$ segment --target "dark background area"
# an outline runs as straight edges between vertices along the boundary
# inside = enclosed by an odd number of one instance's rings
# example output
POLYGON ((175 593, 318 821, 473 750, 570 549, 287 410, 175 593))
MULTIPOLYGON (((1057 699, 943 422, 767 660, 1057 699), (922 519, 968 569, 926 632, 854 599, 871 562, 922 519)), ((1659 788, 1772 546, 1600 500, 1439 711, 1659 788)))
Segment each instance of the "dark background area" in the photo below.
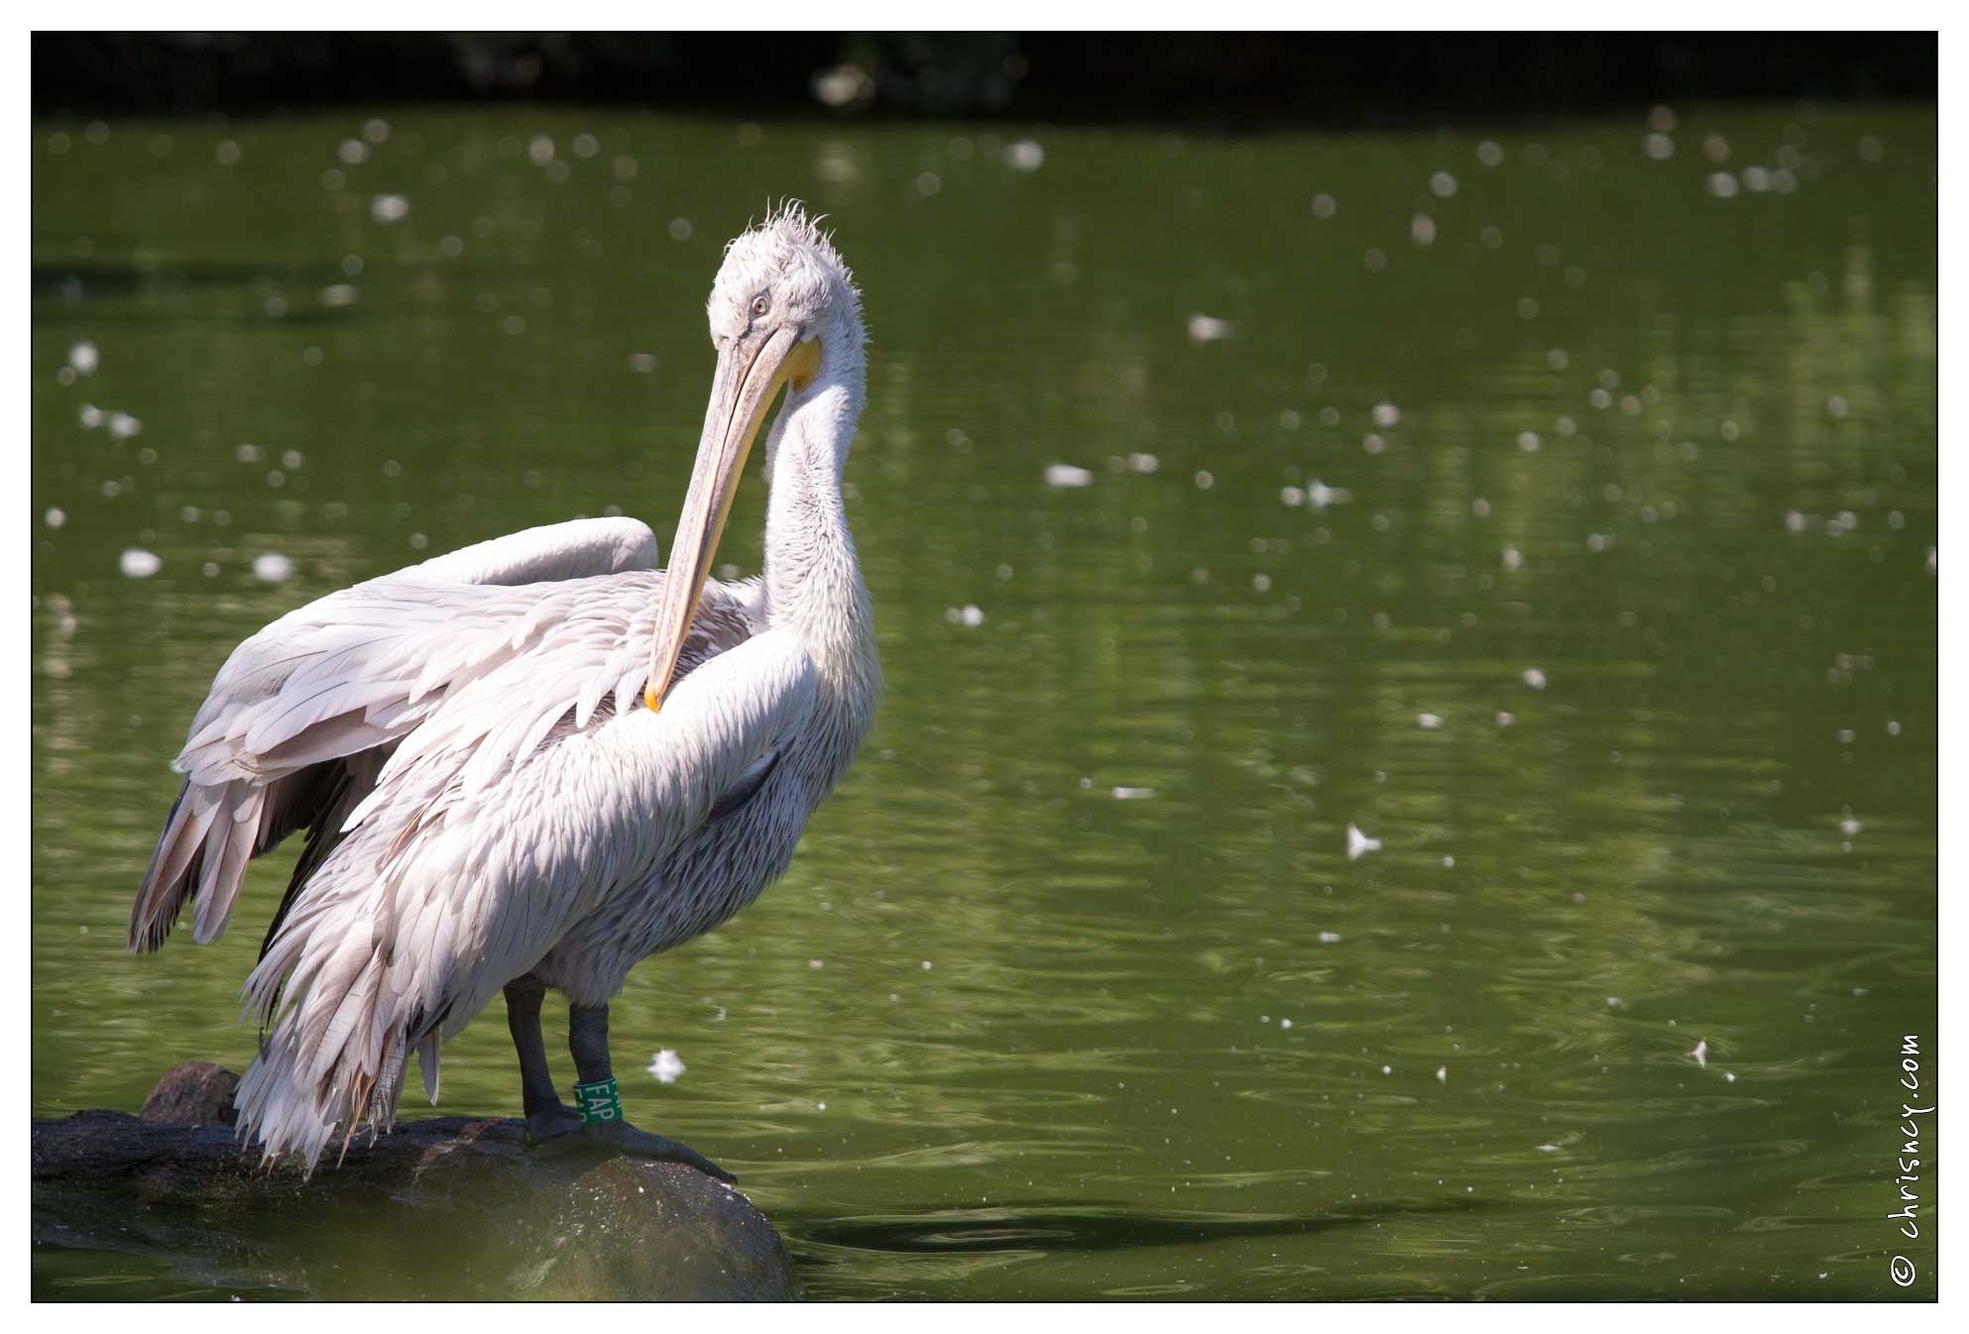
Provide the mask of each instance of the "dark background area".
POLYGON ((512 100, 645 106, 771 116, 923 116, 1373 127, 1425 121, 1453 110, 1506 118, 1612 111, 1677 99, 1924 99, 1936 96, 1936 35, 1921 32, 1876 34, 1121 34, 1097 33, 877 35, 787 34, 176 34, 38 33, 33 38, 33 107, 36 115, 263 113, 349 103, 512 100))

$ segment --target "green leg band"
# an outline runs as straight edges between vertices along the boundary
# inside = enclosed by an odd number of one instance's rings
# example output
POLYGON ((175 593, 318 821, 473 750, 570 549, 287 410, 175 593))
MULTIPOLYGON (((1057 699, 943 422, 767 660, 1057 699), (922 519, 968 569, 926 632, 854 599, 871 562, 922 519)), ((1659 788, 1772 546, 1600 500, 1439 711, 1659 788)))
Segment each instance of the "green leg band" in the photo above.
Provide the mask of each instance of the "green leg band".
POLYGON ((590 1124, 620 1121, 623 1117, 617 1082, 612 1078, 589 1084, 577 1083, 573 1086, 576 1107, 581 1112, 584 1124, 590 1124))

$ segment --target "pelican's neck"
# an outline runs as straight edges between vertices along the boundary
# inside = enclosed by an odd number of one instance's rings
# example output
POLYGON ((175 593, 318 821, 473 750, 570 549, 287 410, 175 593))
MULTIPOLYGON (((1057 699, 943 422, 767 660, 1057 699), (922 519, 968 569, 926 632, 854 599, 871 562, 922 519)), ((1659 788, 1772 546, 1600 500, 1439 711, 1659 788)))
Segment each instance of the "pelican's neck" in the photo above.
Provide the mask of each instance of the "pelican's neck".
POLYGON ((839 706, 864 720, 870 715, 879 686, 870 603, 842 502, 842 470, 862 407, 862 374, 858 356, 849 365, 824 365, 812 385, 789 400, 770 434, 771 484, 764 544, 765 611, 770 626, 795 632, 813 657, 823 689, 834 692, 839 706))

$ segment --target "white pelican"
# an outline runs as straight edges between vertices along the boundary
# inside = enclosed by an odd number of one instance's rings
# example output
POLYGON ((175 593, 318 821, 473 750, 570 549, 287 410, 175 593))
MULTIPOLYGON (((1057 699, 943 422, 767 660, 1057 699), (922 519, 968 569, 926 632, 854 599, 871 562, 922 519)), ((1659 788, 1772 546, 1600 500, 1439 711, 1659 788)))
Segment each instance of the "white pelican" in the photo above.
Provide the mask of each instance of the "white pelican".
POLYGON ((841 479, 866 393, 860 294, 831 242, 793 205, 729 244, 707 306, 717 363, 697 457, 667 573, 647 525, 627 518, 566 522, 484 542, 330 595, 285 615, 237 647, 218 674, 174 767, 186 777, 132 907, 130 949, 156 951, 189 901, 200 943, 224 932, 248 861, 305 827, 306 846, 242 993, 264 1036, 237 1094, 241 1133, 313 1167, 335 1135, 391 1127, 408 1050, 417 1051, 428 1098, 437 1101, 440 1046, 504 991, 530 1140, 594 1140, 723 1172, 684 1146, 622 1121, 607 1048, 607 1007, 636 962, 717 927, 785 871, 806 821, 851 763, 871 723, 880 685, 870 605, 843 509, 841 479), (706 578, 752 443, 782 386, 785 402, 764 440, 770 495, 761 577, 730 585, 706 578), (577 1111, 556 1096, 539 1027, 546 988, 567 996, 577 1111))

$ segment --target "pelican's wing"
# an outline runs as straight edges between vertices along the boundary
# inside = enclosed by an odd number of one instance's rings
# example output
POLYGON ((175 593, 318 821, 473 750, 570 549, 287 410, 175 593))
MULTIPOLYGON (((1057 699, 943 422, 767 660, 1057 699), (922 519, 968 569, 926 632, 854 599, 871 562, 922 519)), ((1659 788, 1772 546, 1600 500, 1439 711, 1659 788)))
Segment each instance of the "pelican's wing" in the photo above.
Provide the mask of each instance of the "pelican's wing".
POLYGON ((419 577, 458 583, 509 585, 559 581, 634 570, 656 570, 659 553, 653 532, 642 521, 622 516, 572 521, 533 528, 459 549, 431 559, 385 578, 419 577))
MULTIPOLYGON (((651 873, 744 777, 772 754, 812 705, 815 666, 794 635, 767 630, 721 652, 695 631, 682 664, 687 670, 658 713, 641 704, 656 598, 583 598, 550 626, 525 656, 507 660, 456 688, 397 750, 346 824, 344 840, 302 890, 247 984, 248 1007, 273 1026, 239 1092, 243 1126, 259 1134, 271 1154, 294 1149, 313 1161, 337 1123, 391 1119, 407 1047, 419 1047, 434 1091, 437 1041, 461 1028, 513 978, 532 968, 569 928, 624 893, 647 892, 651 873)), ((721 593, 719 618, 735 610, 721 593)))
POLYGON ((651 568, 657 547, 648 527, 632 519, 611 518, 550 525, 469 547, 335 593, 285 615, 240 645, 219 672, 174 766, 188 777, 163 830, 132 908, 131 948, 158 949, 188 899, 198 900, 194 936, 204 942, 223 932, 248 861, 274 846, 297 828, 326 824, 331 845, 348 813, 369 791, 390 750, 455 683, 508 651, 512 617, 524 616, 534 601, 509 586, 651 568), (410 673, 406 654, 436 652, 442 670, 410 673))

